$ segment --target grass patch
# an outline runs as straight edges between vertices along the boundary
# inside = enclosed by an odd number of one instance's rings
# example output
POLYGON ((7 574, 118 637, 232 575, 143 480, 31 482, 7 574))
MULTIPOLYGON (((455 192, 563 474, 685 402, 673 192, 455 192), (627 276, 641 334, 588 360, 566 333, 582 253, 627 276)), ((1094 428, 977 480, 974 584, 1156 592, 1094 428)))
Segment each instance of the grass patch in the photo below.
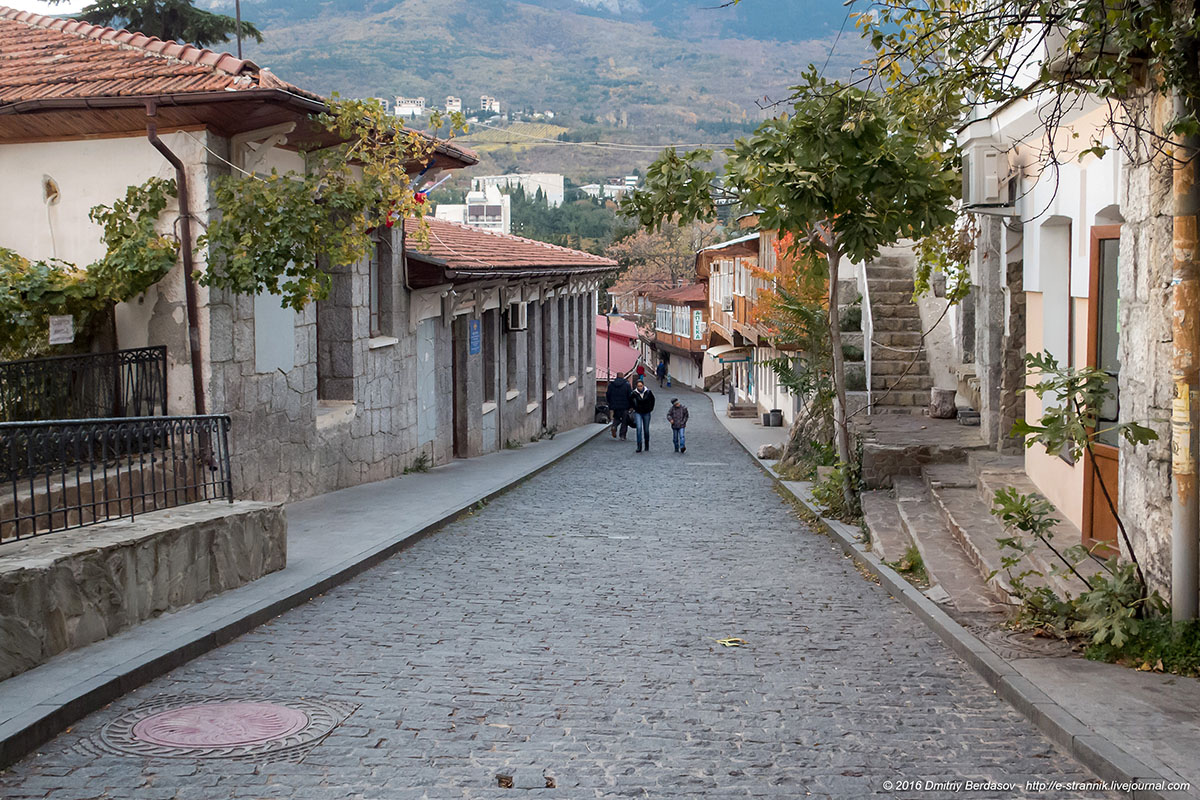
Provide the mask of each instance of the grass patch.
POLYGON ((883 562, 920 588, 924 588, 929 585, 928 574, 920 552, 915 545, 910 545, 899 559, 893 562, 883 562))
POLYGON ((1163 672, 1192 677, 1200 677, 1200 620, 1174 622, 1166 617, 1156 617, 1142 622, 1135 634, 1130 637, 1118 648, 1108 644, 1091 644, 1085 649, 1086 656, 1092 660, 1116 663, 1145 671, 1163 672))

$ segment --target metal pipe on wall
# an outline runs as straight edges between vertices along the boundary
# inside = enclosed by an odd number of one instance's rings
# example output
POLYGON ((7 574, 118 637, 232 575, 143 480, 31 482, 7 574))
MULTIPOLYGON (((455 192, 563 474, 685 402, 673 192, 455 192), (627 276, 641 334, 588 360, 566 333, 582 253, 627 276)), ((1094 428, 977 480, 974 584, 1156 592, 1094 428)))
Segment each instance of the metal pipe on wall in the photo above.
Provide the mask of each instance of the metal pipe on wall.
POLYGON ((186 171, 183 163, 158 136, 154 118, 158 108, 151 102, 147 106, 147 139, 175 169, 181 224, 180 228, 181 252, 184 276, 185 300, 187 315, 189 349, 194 401, 194 413, 200 415, 207 414, 203 380, 203 371, 200 356, 200 335, 198 321, 197 289, 193 275, 193 263, 190 202, 186 171))
MULTIPOLYGON (((1195 619, 1200 611, 1200 519, 1198 513, 1196 427, 1196 402, 1200 381, 1200 270, 1197 258, 1197 215, 1200 210, 1200 188, 1197 184, 1197 157, 1200 152, 1200 138, 1193 135, 1176 139, 1173 176, 1173 346, 1172 375, 1174 390, 1171 424, 1172 432, 1172 613, 1175 620, 1195 619)), ((1185 100, 1177 93, 1174 100, 1176 117, 1188 112, 1185 100)))

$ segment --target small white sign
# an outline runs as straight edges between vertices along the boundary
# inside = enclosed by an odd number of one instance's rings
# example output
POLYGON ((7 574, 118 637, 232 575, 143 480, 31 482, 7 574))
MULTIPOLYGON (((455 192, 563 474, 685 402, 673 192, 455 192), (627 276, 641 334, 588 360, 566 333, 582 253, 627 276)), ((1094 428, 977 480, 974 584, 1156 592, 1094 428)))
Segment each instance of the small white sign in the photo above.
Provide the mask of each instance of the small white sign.
POLYGON ((49 344, 53 345, 64 344, 68 344, 74 342, 75 334, 73 316, 69 315, 57 315, 49 317, 49 344))

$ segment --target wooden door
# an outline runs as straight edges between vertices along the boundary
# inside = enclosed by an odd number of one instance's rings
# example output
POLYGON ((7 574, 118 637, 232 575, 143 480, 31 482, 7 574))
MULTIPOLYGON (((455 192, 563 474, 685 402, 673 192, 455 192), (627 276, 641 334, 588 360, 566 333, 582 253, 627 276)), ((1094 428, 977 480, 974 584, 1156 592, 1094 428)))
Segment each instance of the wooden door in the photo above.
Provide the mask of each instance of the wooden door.
POLYGON ((1119 441, 1113 428, 1119 420, 1119 298, 1118 294, 1120 225, 1094 226, 1091 233, 1090 261, 1091 273, 1088 312, 1088 366, 1101 369, 1109 375, 1110 398, 1100 413, 1094 446, 1094 455, 1085 455, 1083 541, 1086 546, 1096 548, 1099 555, 1118 552, 1118 531, 1113 510, 1119 497, 1119 441))

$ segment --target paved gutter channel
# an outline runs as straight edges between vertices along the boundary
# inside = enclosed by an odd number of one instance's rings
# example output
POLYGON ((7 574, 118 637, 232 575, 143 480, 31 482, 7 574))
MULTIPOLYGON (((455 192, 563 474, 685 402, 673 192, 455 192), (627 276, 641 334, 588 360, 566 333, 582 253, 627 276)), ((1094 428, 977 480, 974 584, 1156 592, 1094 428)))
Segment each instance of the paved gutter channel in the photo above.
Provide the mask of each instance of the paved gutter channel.
MULTIPOLYGON (((1093 731, 1052 699, 903 577, 885 564, 860 541, 860 530, 845 523, 821 516, 811 495, 809 482, 784 481, 772 470, 769 460, 759 458, 728 423, 719 402, 722 398, 715 398, 714 412, 734 438, 773 481, 804 507, 812 522, 834 539, 846 554, 873 576, 920 619, 957 655, 977 671, 999 696, 1033 723, 1042 733, 1069 753, 1103 780, 1125 783, 1171 783, 1173 779, 1164 776, 1093 731)), ((1139 790, 1128 794, 1136 800, 1199 800, 1200 795, 1192 791, 1167 791, 1139 790)))
MULTIPOLYGON (((291 523, 289 519, 289 567, 193 606, 161 616, 82 649, 67 652, 35 668, 0 683, 0 768, 12 764, 84 717, 138 687, 226 643, 350 579, 562 460, 608 428, 590 423, 528 448, 499 452, 433 469, 429 473, 356 486, 291 504, 307 534, 327 532, 325 517, 315 509, 337 505, 339 498, 353 506, 357 495, 400 480, 406 487, 429 480, 453 484, 456 490, 437 507, 438 498, 418 490, 420 509, 400 509, 401 519, 417 521, 407 527, 397 527, 352 554, 329 552, 328 543, 307 542, 301 565, 294 564, 291 523), (447 475, 466 471, 466 478, 447 475)), ((393 523, 398 517, 394 507, 379 513, 379 522, 393 523)))

